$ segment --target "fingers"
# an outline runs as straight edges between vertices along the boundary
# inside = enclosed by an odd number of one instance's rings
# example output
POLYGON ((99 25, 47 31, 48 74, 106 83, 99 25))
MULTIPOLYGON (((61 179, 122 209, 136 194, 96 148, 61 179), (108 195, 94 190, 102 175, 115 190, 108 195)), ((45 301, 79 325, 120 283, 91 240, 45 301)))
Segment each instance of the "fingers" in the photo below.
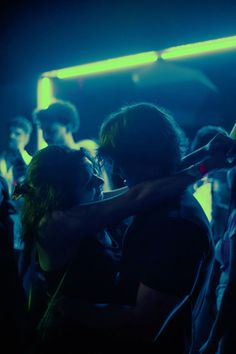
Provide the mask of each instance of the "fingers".
POLYGON ((235 150, 236 153, 236 140, 233 139, 221 133, 218 133, 208 144, 208 151, 212 154, 213 154, 221 150, 222 151, 224 151, 224 153, 227 153, 232 150, 235 150))

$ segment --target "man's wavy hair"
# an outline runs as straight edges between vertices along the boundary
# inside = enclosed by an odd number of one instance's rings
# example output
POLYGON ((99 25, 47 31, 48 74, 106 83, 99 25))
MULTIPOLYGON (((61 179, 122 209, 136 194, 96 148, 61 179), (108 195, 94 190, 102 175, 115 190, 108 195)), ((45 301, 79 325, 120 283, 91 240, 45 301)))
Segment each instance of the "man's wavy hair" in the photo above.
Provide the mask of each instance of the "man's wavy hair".
POLYGON ((79 129, 80 125, 80 118, 79 113, 75 105, 70 102, 61 100, 58 100, 50 104, 48 108, 44 109, 38 109, 34 110, 33 115, 33 119, 36 124, 41 125, 50 123, 59 123, 65 126, 67 126, 69 131, 73 133, 79 129))
POLYGON ((179 168, 180 162, 187 149, 188 144, 188 140, 184 132, 170 114, 163 109, 153 104, 144 102, 122 107, 119 111, 111 114, 103 123, 100 129, 99 136, 99 155, 105 158, 110 158, 121 165, 140 164, 155 164, 161 167, 166 175, 173 173, 179 168))

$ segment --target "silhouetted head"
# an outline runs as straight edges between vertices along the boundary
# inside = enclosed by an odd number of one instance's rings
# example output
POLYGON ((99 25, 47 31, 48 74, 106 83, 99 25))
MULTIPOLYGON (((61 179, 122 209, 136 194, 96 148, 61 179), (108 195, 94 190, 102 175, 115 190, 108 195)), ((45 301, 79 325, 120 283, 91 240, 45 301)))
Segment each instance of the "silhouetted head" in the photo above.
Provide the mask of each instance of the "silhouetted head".
POLYGON ((78 130, 80 125, 80 120, 78 111, 76 107, 71 103, 66 101, 58 100, 47 107, 49 108, 38 110, 36 109, 33 114, 34 121, 37 123, 42 130, 44 139, 48 145, 55 145, 53 144, 62 145, 67 145, 66 143, 67 135, 70 135, 78 130))
POLYGON ((167 112, 153 104, 145 102, 122 107, 118 112, 111 114, 101 127, 99 137, 99 154, 106 158, 110 158, 114 163, 120 167, 124 174, 124 177, 131 180, 139 181, 156 177, 169 175, 178 170, 181 158, 187 147, 187 138, 176 122, 167 112))
POLYGON ((207 125, 199 129, 195 135, 195 136, 190 146, 190 152, 192 152, 204 146, 205 145, 218 134, 221 133, 225 135, 228 135, 227 131, 222 127, 221 126, 207 125))
POLYGON ((8 129, 8 147, 14 150, 23 150, 25 147, 29 142, 32 131, 32 125, 30 121, 24 117, 22 116, 16 116, 16 117, 10 120, 7 125, 8 129))

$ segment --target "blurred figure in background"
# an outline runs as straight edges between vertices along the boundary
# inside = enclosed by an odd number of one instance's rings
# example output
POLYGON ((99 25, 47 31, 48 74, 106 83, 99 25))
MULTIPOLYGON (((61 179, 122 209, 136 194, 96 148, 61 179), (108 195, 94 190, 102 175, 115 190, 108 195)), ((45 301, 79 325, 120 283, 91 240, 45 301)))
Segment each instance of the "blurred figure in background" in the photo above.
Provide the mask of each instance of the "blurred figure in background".
MULTIPOLYGON (((36 109, 33 113, 33 118, 35 122, 42 130, 43 137, 47 145, 63 145, 73 149, 79 149, 82 147, 86 148, 92 155, 94 157, 96 156, 97 152, 98 145, 96 139, 82 139, 78 141, 74 141, 74 134, 79 130, 80 124, 80 116, 78 110, 75 105, 68 101, 58 100, 51 104, 45 109, 36 109)), ((105 182, 104 185, 104 190, 106 191, 111 189, 110 183, 109 179, 108 174, 104 166, 103 166, 101 171, 105 182)))
POLYGON ((18 116, 9 121, 8 125, 7 146, 0 154, 0 175, 4 177, 8 184, 9 192, 11 194, 16 183, 20 181, 20 179, 24 177, 26 166, 31 162, 31 157, 26 148, 27 144, 29 143, 32 131, 32 125, 29 120, 22 116, 18 116))
POLYGON ((217 242, 215 249, 216 261, 220 266, 220 274, 216 289, 216 304, 217 310, 216 317, 211 330, 209 337, 203 347, 201 348, 200 353, 205 354, 219 353, 220 354, 231 354, 235 353, 236 343, 235 335, 236 331, 235 317, 236 311, 236 304, 235 300, 236 294, 236 171, 235 167, 227 172, 229 187, 230 185, 231 194, 228 214, 227 223, 223 237, 217 242))
MULTIPOLYGON (((230 190, 227 181, 227 169, 221 169, 210 172, 200 179, 189 188, 204 210, 210 223, 214 244, 223 236, 225 225, 227 221, 228 209, 230 194, 230 190)), ((207 287, 207 293, 200 312, 196 315, 195 326, 195 342, 193 346, 191 354, 198 352, 198 349, 204 342, 206 340, 216 315, 216 297, 215 293, 220 271, 219 263, 214 262, 207 287)), ((222 126, 205 125, 197 131, 190 145, 190 152, 193 152, 203 146, 206 146, 212 138, 219 134, 227 137, 228 135, 227 131, 222 126)))
POLYGON ((79 129, 80 124, 80 120, 79 113, 76 107, 71 103, 67 101, 57 100, 51 104, 45 109, 36 109, 33 113, 33 118, 35 122, 42 130, 43 137, 47 145, 64 145, 74 149, 78 148, 77 147, 73 134, 79 129))
MULTIPOLYGON (((193 185, 193 191, 194 195, 198 200, 206 213, 211 225, 214 240, 216 243, 222 235, 224 231, 225 224, 227 216, 230 193, 229 187, 227 181, 227 169, 222 169, 217 171, 211 172, 202 179, 193 185)), ((220 126, 206 125, 199 129, 196 134, 190 146, 190 152, 194 151, 205 145, 215 136, 220 133, 227 136, 228 134, 224 128, 220 126)))
MULTIPOLYGON (((30 162, 32 158, 27 150, 27 146, 30 140, 32 132, 32 124, 29 120, 22 116, 16 116, 8 122, 8 126, 7 143, 6 149, 1 152, 0 157, 0 175, 4 178, 7 183, 10 196, 12 195, 15 185, 23 180, 25 176, 27 166, 30 162)), ((14 201, 14 204, 16 211, 11 217, 14 218, 14 245, 15 253, 18 257, 21 250, 22 250, 23 246, 20 239, 21 227, 21 223, 19 215, 19 211, 21 203, 21 201, 14 201)))

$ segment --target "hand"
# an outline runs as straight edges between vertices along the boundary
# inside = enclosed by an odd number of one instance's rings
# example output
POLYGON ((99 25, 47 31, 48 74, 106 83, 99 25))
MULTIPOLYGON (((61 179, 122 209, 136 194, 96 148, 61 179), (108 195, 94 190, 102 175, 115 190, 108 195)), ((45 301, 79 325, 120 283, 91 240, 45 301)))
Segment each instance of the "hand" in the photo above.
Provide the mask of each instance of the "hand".
POLYGON ((231 138, 228 136, 221 133, 219 133, 212 139, 210 141, 206 146, 207 149, 210 155, 213 155, 217 153, 221 152, 228 156, 228 158, 233 155, 235 158, 236 154, 236 140, 231 138))
POLYGON ((209 172, 216 169, 232 168, 235 164, 236 161, 234 160, 231 162, 229 162, 227 156, 221 151, 202 161, 203 165, 205 165, 207 172, 209 172))

